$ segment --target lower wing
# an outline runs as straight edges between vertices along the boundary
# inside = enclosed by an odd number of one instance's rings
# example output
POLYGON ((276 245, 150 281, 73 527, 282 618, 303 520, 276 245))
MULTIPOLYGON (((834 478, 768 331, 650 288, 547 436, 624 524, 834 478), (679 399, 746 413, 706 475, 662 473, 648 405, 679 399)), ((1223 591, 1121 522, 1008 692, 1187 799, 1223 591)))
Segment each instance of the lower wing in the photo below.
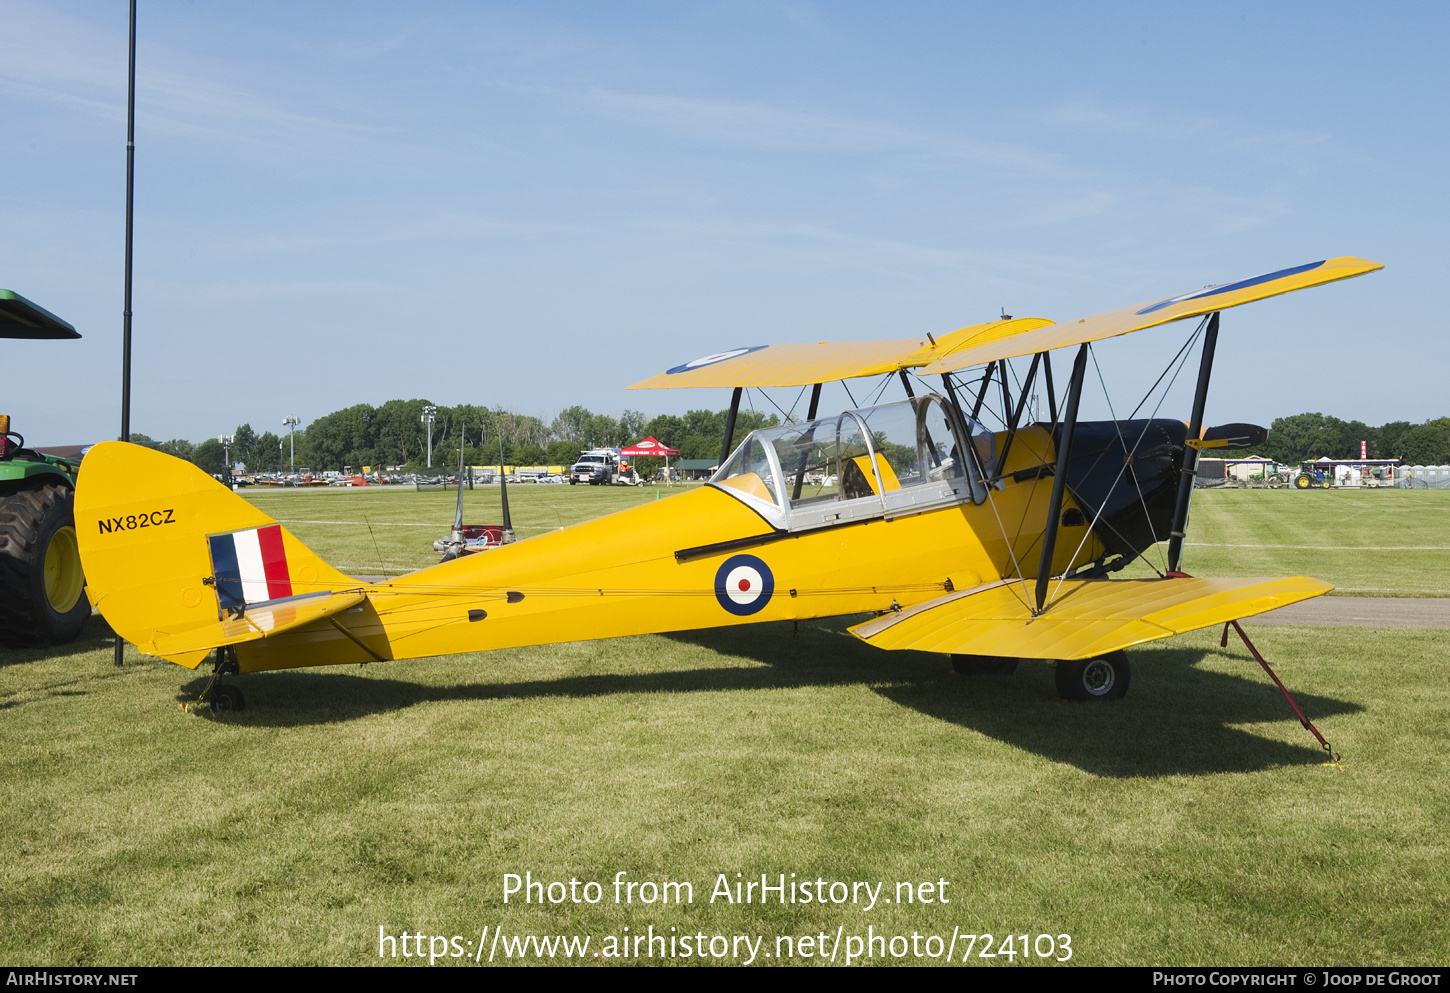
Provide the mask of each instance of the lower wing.
POLYGON ((1334 586, 1307 577, 1232 579, 1173 578, 1148 580, 1063 580, 1043 613, 1033 616, 1033 592, 1017 579, 953 593, 897 613, 888 614, 849 629, 859 638, 879 648, 1064 660, 1091 658, 1127 647, 1247 617, 1327 593, 1334 586))

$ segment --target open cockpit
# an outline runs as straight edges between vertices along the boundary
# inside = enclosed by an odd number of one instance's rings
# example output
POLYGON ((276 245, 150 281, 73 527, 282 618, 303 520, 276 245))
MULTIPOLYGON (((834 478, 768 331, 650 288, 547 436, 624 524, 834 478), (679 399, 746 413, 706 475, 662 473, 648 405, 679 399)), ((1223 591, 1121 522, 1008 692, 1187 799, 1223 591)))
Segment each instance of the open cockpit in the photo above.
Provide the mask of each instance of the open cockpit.
POLYGON ((754 509, 777 530, 796 532, 872 518, 889 518, 962 503, 981 504, 988 495, 983 480, 995 476, 997 446, 993 435, 972 419, 958 414, 941 395, 930 394, 897 402, 846 411, 838 415, 758 430, 748 436, 708 482, 754 509))

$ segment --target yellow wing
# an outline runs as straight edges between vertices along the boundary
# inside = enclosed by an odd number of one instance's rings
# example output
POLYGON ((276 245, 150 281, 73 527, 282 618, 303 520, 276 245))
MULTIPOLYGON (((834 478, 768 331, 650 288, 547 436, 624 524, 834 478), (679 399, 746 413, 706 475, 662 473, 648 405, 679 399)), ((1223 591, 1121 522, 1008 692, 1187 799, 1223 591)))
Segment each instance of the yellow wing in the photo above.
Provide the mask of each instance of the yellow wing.
POLYGON ((1126 647, 1254 615, 1329 592, 1334 586, 1306 577, 1278 579, 1205 579, 1185 577, 1153 580, 1064 580, 1044 614, 1033 617, 1031 593, 1018 579, 948 594, 935 600, 852 627, 852 634, 879 648, 1065 660, 1091 658, 1126 647))
POLYGON ((743 347, 703 357, 676 367, 628 387, 632 389, 659 389, 695 387, 774 387, 799 386, 895 372, 901 369, 919 367, 944 358, 973 342, 1010 336, 1052 325, 1051 321, 1040 318, 1022 318, 969 326, 935 338, 918 338, 743 347))
POLYGON ((1181 294, 1176 296, 1106 312, 1073 322, 1006 335, 984 335, 966 342, 924 368, 921 375, 936 375, 995 361, 1110 338, 1139 330, 1236 306, 1297 290, 1356 276, 1384 268, 1382 264, 1355 257, 1338 257, 1181 294))

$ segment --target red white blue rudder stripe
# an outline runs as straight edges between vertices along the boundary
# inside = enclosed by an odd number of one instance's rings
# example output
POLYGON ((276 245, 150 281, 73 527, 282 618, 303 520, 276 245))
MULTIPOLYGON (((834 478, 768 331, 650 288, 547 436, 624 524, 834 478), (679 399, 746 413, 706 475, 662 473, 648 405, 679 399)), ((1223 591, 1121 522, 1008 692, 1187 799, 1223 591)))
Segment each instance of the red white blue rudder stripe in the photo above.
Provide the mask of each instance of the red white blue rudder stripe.
POLYGON ((283 543, 281 525, 275 525, 208 536, 219 601, 222 609, 232 609, 293 596, 293 589, 283 543))

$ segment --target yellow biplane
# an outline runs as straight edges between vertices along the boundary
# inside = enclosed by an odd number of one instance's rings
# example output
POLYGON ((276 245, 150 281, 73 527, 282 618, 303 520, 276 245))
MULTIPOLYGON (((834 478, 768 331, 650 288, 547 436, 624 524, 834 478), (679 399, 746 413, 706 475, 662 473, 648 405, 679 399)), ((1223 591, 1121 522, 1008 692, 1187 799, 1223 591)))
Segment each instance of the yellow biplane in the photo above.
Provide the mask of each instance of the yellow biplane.
POLYGON ((734 624, 873 613, 850 630, 871 646, 949 653, 960 671, 1003 671, 1022 659, 1055 660, 1059 693, 1071 699, 1114 699, 1127 691, 1127 647, 1238 619, 1328 592, 1333 587, 1310 578, 1201 579, 1179 572, 1194 469, 1201 448, 1253 444, 1264 430, 1243 425, 1205 429, 1202 419, 1222 309, 1374 271, 1379 263, 1344 256, 1059 324, 1044 319, 1004 319, 922 339, 737 348, 669 369, 634 388, 731 387, 734 392, 719 471, 700 489, 379 583, 360 582, 331 567, 268 516, 190 464, 123 442, 95 445, 81 471, 74 512, 89 596, 117 633, 145 652, 193 669, 213 658, 212 708, 238 709, 242 695, 222 674, 380 661, 734 624), (1190 421, 1153 417, 1079 423, 1078 413, 1092 342, 1188 318, 1200 318, 1178 359, 1181 368, 1195 339, 1203 343, 1190 421), (752 433, 730 450, 742 389, 813 386, 807 417, 752 433), (817 416, 821 384, 867 376, 899 377, 907 395, 899 401, 817 416), (1155 579, 1114 579, 1113 573, 1166 540, 1168 565, 1155 579), (1060 404, 1049 353, 1077 346, 1060 404), (1032 391, 1048 396, 1046 419, 1023 418, 1032 391), (1014 387, 1010 359, 1030 357, 1030 368, 1014 387), (938 376, 940 391, 912 389, 938 376), (1000 427, 982 425, 993 409, 1000 427))

